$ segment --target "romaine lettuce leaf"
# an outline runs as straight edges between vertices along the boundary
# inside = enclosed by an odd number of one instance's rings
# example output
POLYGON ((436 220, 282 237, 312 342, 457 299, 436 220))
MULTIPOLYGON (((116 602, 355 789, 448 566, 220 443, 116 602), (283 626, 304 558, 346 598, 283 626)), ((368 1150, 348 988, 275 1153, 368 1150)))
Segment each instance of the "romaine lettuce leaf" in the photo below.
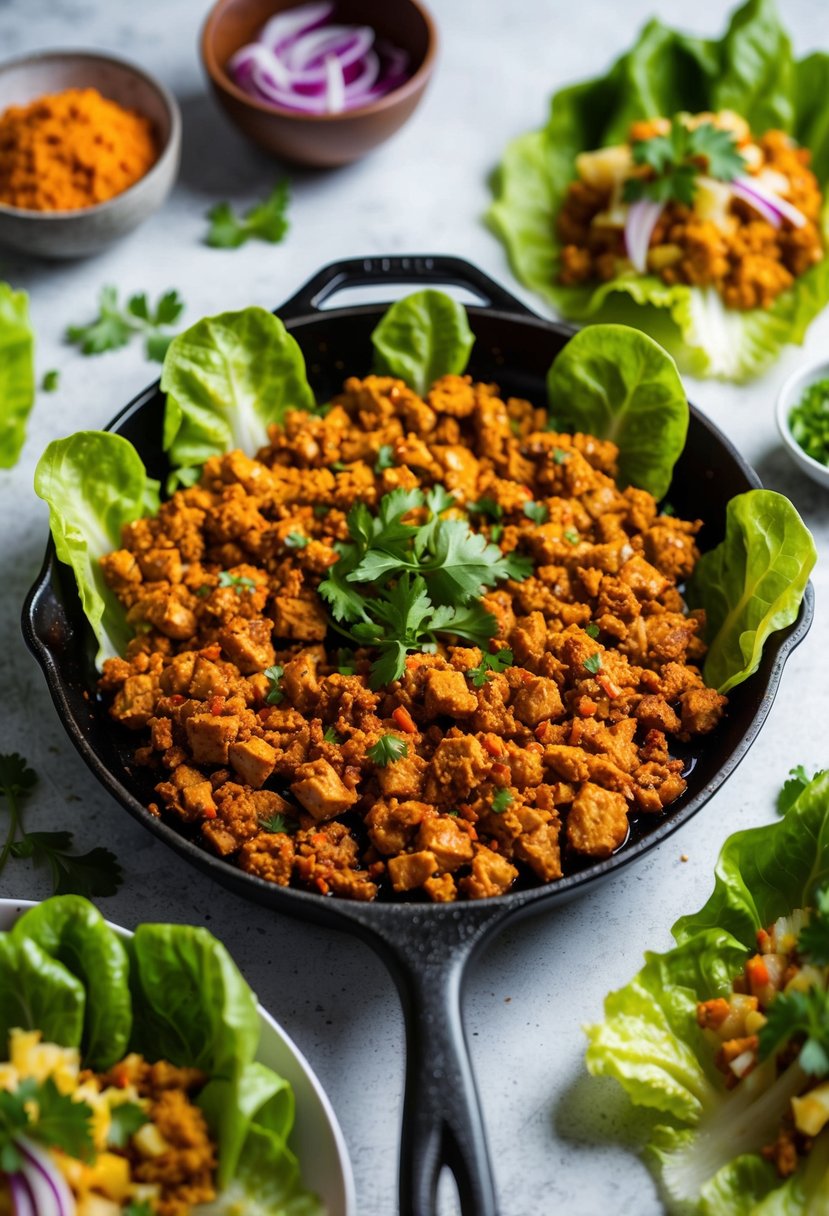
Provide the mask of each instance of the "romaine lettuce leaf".
POLYGON ((691 608, 702 607, 706 613, 706 639, 709 647, 704 666, 705 683, 725 693, 757 671, 761 659, 763 646, 769 635, 795 622, 810 573, 817 558, 814 540, 789 499, 771 490, 754 489, 731 499, 726 510, 726 536, 718 546, 702 555, 689 582, 686 597, 691 608))
POLYGON ((671 930, 678 945, 663 955, 646 954, 646 964, 630 984, 606 998, 604 1023, 588 1028, 587 1066, 590 1073, 614 1076, 622 1084, 633 1104, 662 1110, 667 1121, 652 1131, 644 1156, 656 1175, 668 1211, 674 1216, 814 1216, 825 1211, 829 1188, 829 1132, 819 1138, 815 1150, 785 1183, 758 1153, 772 1139, 792 1097, 806 1082, 796 1061, 778 1076, 773 1060, 763 1064, 731 1092, 713 1066, 713 1051, 695 1022, 696 1001, 726 994, 748 955, 756 950, 756 929, 809 903, 816 889, 829 880, 829 774, 823 772, 805 788, 780 822, 731 835, 720 854, 713 893, 699 913, 681 918, 671 930))
POLYGON ((15 293, 7 283, 0 283, 0 468, 10 468, 16 464, 25 440, 26 423, 35 399, 34 354, 34 335, 29 322, 27 295, 21 291, 15 293))
MULTIPOLYGON (((517 276, 562 315, 582 322, 617 321, 643 328, 671 351, 685 372, 739 381, 751 378, 768 366, 786 343, 801 343, 812 320, 829 301, 829 259, 825 258, 778 296, 770 310, 727 310, 715 290, 666 285, 657 277, 626 274, 601 285, 563 286, 557 282, 560 248, 554 225, 580 152, 624 141, 631 121, 686 110, 694 112, 731 108, 745 117, 757 134, 773 127, 788 131, 813 153, 813 166, 824 192, 829 184, 829 56, 817 53, 798 63, 793 60, 790 42, 779 22, 772 0, 750 0, 734 13, 723 39, 710 41, 692 38, 651 20, 633 47, 602 76, 558 91, 552 99, 549 121, 542 130, 517 137, 507 148, 493 179, 494 201, 488 213, 489 224, 504 243, 517 276)), ((829 210, 824 211, 823 232, 829 244, 829 210)))
POLYGON ((430 288, 409 295, 392 304, 372 333, 374 352, 374 370, 379 374, 400 378, 421 396, 425 395, 433 381, 446 374, 463 374, 475 339, 469 326, 465 308, 445 293, 430 288))
POLYGON ((607 324, 584 330, 574 335, 554 360, 547 377, 547 384, 552 424, 558 429, 583 432, 615 442, 619 448, 619 477, 621 486, 631 484, 649 491, 657 499, 664 497, 670 486, 674 464, 684 448, 690 412, 674 361, 652 338, 628 327, 607 324))
POLYGON ((171 340, 164 362, 160 387, 168 394, 163 443, 173 465, 185 469, 200 467, 211 456, 239 448, 250 456, 267 443, 267 425, 281 421, 289 408, 314 410, 314 395, 307 380, 304 357, 298 345, 278 318, 263 308, 250 307, 241 311, 205 318, 171 340))
POLYGON ((10 934, 17 945, 33 942, 81 982, 87 997, 81 1046, 84 1061, 96 1069, 106 1069, 125 1055, 132 1027, 132 1005, 129 988, 129 967, 126 949, 95 907, 81 896, 67 895, 52 898, 31 908, 18 919, 10 934))
POLYGON ((148 477, 143 462, 130 441, 109 432, 81 431, 64 439, 52 441, 42 455, 35 471, 34 486, 36 493, 49 504, 50 527, 59 559, 72 567, 85 614, 99 642, 97 662, 122 654, 131 635, 123 609, 105 582, 99 564, 100 558, 121 545, 121 527, 141 516, 158 510, 158 483, 148 477))

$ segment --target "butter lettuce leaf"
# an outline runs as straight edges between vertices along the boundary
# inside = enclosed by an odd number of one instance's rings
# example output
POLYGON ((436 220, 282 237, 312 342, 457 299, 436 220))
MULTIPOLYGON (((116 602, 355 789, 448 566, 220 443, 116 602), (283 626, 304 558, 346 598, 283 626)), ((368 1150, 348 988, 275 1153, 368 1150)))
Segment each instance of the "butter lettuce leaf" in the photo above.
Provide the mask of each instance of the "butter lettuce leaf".
MULTIPOLYGON (((631 121, 687 110, 693 112, 730 108, 743 115, 758 135, 771 127, 785 130, 813 153, 813 166, 824 193, 829 185, 829 56, 820 53, 796 62, 772 0, 750 0, 735 12, 722 40, 702 40, 674 31, 655 19, 646 25, 635 44, 604 75, 558 91, 552 98, 548 121, 541 130, 517 137, 507 148, 493 178, 494 201, 488 213, 489 224, 503 242, 516 275, 564 317, 587 323, 613 321, 638 326, 659 340, 673 353, 684 372, 736 381, 750 380, 775 360, 786 343, 802 343, 809 324, 829 301, 829 260, 823 259, 776 298, 770 310, 727 310, 715 290, 666 285, 657 276, 626 273, 606 283, 566 287, 557 282, 561 250, 555 226, 579 153, 624 141, 631 121)), ((824 211, 823 232, 829 244, 829 210, 824 211)))
POLYGON ((772 1139, 792 1097, 808 1082, 796 1061, 778 1075, 773 1059, 765 1062, 733 1090, 726 1090, 723 1076, 713 1067, 714 1052, 696 1023, 696 1002, 728 994, 730 985, 756 947, 756 930, 810 902, 816 889, 829 880, 829 774, 822 773, 806 786, 781 821, 730 836, 720 855, 713 894, 699 912, 680 919, 671 930, 677 945, 664 954, 648 954, 643 968, 629 985, 606 997, 604 1022, 588 1028, 587 1068, 592 1074, 615 1076, 631 1099, 630 1120, 636 1120, 636 1107, 656 1108, 665 1118, 651 1133, 643 1155, 655 1174, 668 1212, 675 1216, 811 1216, 824 1208, 829 1189, 829 1133, 823 1133, 793 1176, 784 1183, 759 1152, 772 1139))
POLYGON ((684 448, 689 420, 689 408, 675 362, 659 344, 646 335, 626 326, 605 324, 581 331, 572 337, 553 362, 547 380, 551 422, 557 429, 583 432, 615 442, 619 448, 619 480, 623 486, 631 484, 649 491, 657 499, 664 497, 670 486, 674 464, 684 448))
POLYGON ((238 448, 250 456, 267 443, 267 425, 282 421, 289 408, 313 410, 316 402, 307 378, 304 358, 299 346, 277 317, 263 308, 252 307, 203 319, 173 339, 165 355, 160 388, 168 394, 164 425, 164 446, 174 467, 197 470, 209 457, 238 448))
POLYGON ((11 1030, 17 1028, 25 1030, 41 1029, 45 1040, 67 1047, 80 1047, 83 1029, 86 995, 83 984, 62 964, 47 953, 33 940, 18 941, 8 932, 0 936, 0 1061, 5 1059, 11 1030))
POLYGON ((143 515, 152 514, 159 508, 158 483, 148 477, 145 466, 132 444, 119 435, 98 431, 82 431, 48 444, 35 470, 34 487, 37 494, 48 503, 51 532, 59 559, 72 567, 85 614, 99 643, 97 662, 122 654, 131 634, 123 608, 104 580, 99 559, 121 545, 121 527, 143 515))
POLYGON ((812 536, 789 499, 771 490, 756 489, 734 497, 727 506, 725 540, 701 557, 688 584, 686 597, 690 606, 705 608, 708 649, 703 672, 707 684, 725 693, 757 671, 767 636, 794 623, 817 554, 812 536))
POLYGON ((17 463, 25 440, 26 424, 35 399, 34 336, 29 320, 27 294, 21 291, 15 292, 7 283, 0 283, 0 468, 11 468, 17 463))
POLYGON ((446 374, 463 374, 475 339, 469 326, 465 308, 445 293, 430 288, 406 296, 391 305, 373 332, 374 369, 377 374, 398 377, 422 397, 435 380, 446 374))

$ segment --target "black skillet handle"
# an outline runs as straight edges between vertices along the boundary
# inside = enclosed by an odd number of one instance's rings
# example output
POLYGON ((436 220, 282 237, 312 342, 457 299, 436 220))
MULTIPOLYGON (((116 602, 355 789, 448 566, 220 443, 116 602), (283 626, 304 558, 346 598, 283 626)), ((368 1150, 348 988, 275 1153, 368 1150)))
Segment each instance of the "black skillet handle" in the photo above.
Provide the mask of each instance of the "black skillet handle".
POLYGON ((436 1216, 438 1181, 444 1166, 454 1175, 463 1216, 497 1216, 498 1209, 481 1109, 462 1021, 461 1004, 463 977, 469 959, 509 912, 497 905, 483 902, 422 908, 380 907, 348 909, 348 916, 359 923, 361 935, 377 950, 389 968, 398 987, 406 1023, 407 1059, 399 1174, 399 1216, 436 1216))
POLYGON ((384 257, 370 257, 347 259, 331 263, 316 274, 276 311, 281 318, 289 319, 319 311, 321 304, 342 289, 372 285, 412 284, 418 286, 432 286, 453 285, 465 288, 477 296, 482 303, 511 314, 534 315, 499 284, 470 263, 460 258, 446 255, 396 255, 384 257))

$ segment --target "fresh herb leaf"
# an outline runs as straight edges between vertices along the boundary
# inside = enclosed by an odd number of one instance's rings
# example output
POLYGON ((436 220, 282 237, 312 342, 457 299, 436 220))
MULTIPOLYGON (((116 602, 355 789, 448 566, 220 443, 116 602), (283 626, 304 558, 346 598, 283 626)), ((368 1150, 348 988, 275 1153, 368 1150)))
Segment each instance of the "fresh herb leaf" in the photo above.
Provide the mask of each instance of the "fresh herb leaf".
POLYGON ((502 537, 504 530, 503 526, 499 524, 490 527, 490 539, 493 543, 497 543, 502 537))
POLYGON ((86 1102, 75 1101, 71 1096, 60 1093, 53 1078, 49 1077, 40 1082, 28 1077, 20 1081, 15 1093, 0 1089, 0 1168, 11 1173, 20 1168, 21 1161, 15 1142, 16 1137, 24 1135, 49 1148, 56 1148, 77 1159, 88 1160, 94 1155, 94 1143, 92 1131, 92 1110, 86 1102))
POLYGON ((498 790, 493 797, 491 805, 491 810, 497 814, 502 814, 507 810, 514 800, 514 796, 510 789, 505 787, 498 790))
POLYGON ((599 635, 600 631, 599 626, 594 622, 589 622, 585 627, 585 631, 591 639, 596 639, 599 635))
POLYGON ((569 460, 570 456, 569 452, 559 447, 554 447, 552 451, 552 458, 557 465, 561 465, 565 463, 569 460))
POLYGON ((149 1203, 145 1201, 139 1202, 131 1201, 124 1210, 123 1216, 153 1216, 153 1210, 149 1203))
POLYGON ((746 163, 738 148, 734 133, 704 121, 691 130, 680 116, 676 116, 672 121, 670 133, 632 142, 632 156, 635 164, 652 170, 651 177, 635 176, 627 179, 623 191, 624 201, 630 202, 645 198, 660 202, 677 201, 687 206, 693 205, 699 176, 703 174, 720 181, 732 181, 744 171, 746 163))
POLYGON ((323 737, 324 741, 333 745, 339 745, 344 741, 333 726, 329 726, 325 731, 323 737))
POLYGON ((255 591, 257 587, 256 582, 247 576, 236 575, 226 571, 220 571, 218 578, 218 583, 219 587, 226 588, 231 587, 235 589, 237 595, 241 596, 244 591, 255 591))
POLYGON ((549 514, 548 508, 543 504, 532 501, 524 503, 523 510, 524 515, 533 522, 538 525, 542 525, 548 521, 549 514))
POLYGON ((817 892, 808 922, 803 926, 798 935, 798 953, 806 957, 810 963, 820 967, 829 965, 829 886, 817 892))
POLYGON ((54 392, 59 388, 60 372, 54 368, 44 373, 41 382, 41 390, 45 392, 54 392))
POLYGON ((374 467, 375 473, 379 473, 386 469, 394 467, 394 447, 390 444, 384 444, 379 448, 377 460, 374 467))
POLYGON ((780 993, 770 1004, 766 1013, 766 1022, 759 1030, 759 1055, 762 1060, 777 1052, 791 1041, 804 1035, 804 1040, 798 1061, 803 1070, 815 1076, 821 1076, 829 1072, 829 992, 816 986, 804 991, 792 991, 780 993))
POLYGON ((392 734, 383 734, 367 752, 369 759, 379 767, 384 768, 389 764, 406 757, 408 753, 408 744, 403 740, 392 734))
POLYGON ((163 293, 154 309, 150 306, 145 293, 134 294, 123 309, 119 306, 117 288, 105 285, 99 297, 99 315, 87 326, 70 326, 65 334, 70 343, 80 346, 83 355, 95 355, 126 346, 134 334, 141 333, 145 336, 147 358, 162 362, 172 336, 161 332, 176 322, 185 307, 177 291, 173 290, 163 293))
POLYGON ((338 673, 344 675, 353 675, 356 669, 355 665, 356 659, 354 652, 347 648, 338 648, 336 657, 338 673))
POLYGON ((667 517, 672 517, 676 515, 675 509, 671 503, 665 500, 660 510, 660 514, 667 517))
POLYGON ((310 542, 310 538, 299 532, 293 531, 286 536, 284 544, 289 548, 295 550, 305 548, 310 542))
POLYGON ((484 497, 476 501, 467 504, 467 510, 472 513, 485 515, 496 521, 500 521, 503 516, 503 507, 491 498, 484 497))
POLYGON ((592 674, 596 674, 602 669, 602 660, 600 652, 597 652, 584 660, 583 665, 586 670, 592 674))
POLYGON ((109 1147, 124 1149, 133 1135, 149 1122, 149 1118, 141 1106, 132 1102, 124 1102, 110 1107, 110 1124, 107 1141, 109 1147))
POLYGON ((486 683, 490 673, 500 672, 513 665, 514 657, 511 649, 503 648, 494 653, 484 653, 480 664, 476 667, 465 671, 475 687, 483 687, 486 683))
POLYGON ((195 594, 201 598, 205 598, 209 596, 213 589, 209 584, 204 584, 196 589, 195 594))
POLYGON ((281 812, 277 812, 270 816, 259 819, 259 825, 262 831, 271 834, 282 834, 291 835, 295 834, 298 829, 298 823, 281 812))
POLYGON ((581 540, 579 533, 574 529, 566 529, 563 535, 565 540, 572 545, 578 545, 581 540))
POLYGON ((314 517, 317 519, 324 519, 329 513, 331 509, 330 507, 324 504, 316 504, 312 507, 314 517))
POLYGON ((11 846, 11 854, 17 858, 31 858, 36 866, 47 866, 51 872, 54 895, 76 894, 87 898, 112 896, 119 888, 123 879, 122 869, 115 855, 107 848, 97 847, 85 854, 77 855, 69 852, 73 844, 73 834, 67 831, 26 833, 11 846))
POLYGON ((214 205, 206 215, 211 224, 204 242, 213 248, 232 249, 238 248, 248 240, 254 238, 275 244, 283 240, 288 230, 287 210, 289 201, 289 182, 283 178, 264 201, 248 209, 242 217, 238 217, 229 203, 225 202, 214 205))
POLYGON ((280 686, 280 682, 284 673, 284 667, 279 665, 274 665, 265 669, 264 673, 270 683, 270 688, 265 698, 267 704, 278 705, 284 698, 284 693, 280 686))
POLYGON ((814 778, 809 776, 804 766, 800 765, 790 769, 788 778, 777 796, 776 807, 779 814, 784 815, 791 807, 806 787, 814 778))

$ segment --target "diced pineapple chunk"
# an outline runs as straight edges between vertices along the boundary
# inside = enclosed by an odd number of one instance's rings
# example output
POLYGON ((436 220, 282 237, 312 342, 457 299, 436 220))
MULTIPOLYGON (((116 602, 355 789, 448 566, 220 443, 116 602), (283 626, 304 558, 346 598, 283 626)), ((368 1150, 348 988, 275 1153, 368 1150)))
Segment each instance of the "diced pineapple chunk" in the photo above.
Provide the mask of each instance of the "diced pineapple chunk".
POLYGON ((809 1136, 817 1136, 829 1121, 829 1082, 824 1082, 800 1098, 796 1097, 791 1100, 793 1116, 798 1130, 809 1136))
POLYGON ((694 200, 694 212, 703 221, 711 222, 722 231, 727 232, 734 225, 734 220, 729 211, 732 194, 728 183, 718 181, 706 176, 702 176, 697 179, 697 188, 694 200))
POLYGON ((10 1061, 21 1077, 30 1077, 40 1082, 51 1076, 61 1093, 71 1093, 75 1088, 80 1068, 79 1050, 41 1042, 41 1032, 13 1029, 10 1036, 9 1049, 10 1061))
POLYGON ((76 1216, 122 1216, 122 1205, 100 1195, 89 1193, 78 1200, 76 1212, 76 1216))
POLYGON ((582 153, 576 157, 576 168, 579 178, 588 184, 599 189, 611 189, 630 175, 633 166, 631 150, 628 145, 617 145, 582 153))
POLYGON ((131 1184, 129 1163, 127 1159, 110 1152, 104 1152, 99 1154, 87 1175, 87 1187, 101 1191, 108 1198, 121 1202, 129 1199, 131 1184))
POLYGON ((145 1157, 157 1157, 168 1151, 169 1146, 156 1125, 149 1121, 139 1129, 133 1136, 132 1141, 139 1153, 145 1157))

